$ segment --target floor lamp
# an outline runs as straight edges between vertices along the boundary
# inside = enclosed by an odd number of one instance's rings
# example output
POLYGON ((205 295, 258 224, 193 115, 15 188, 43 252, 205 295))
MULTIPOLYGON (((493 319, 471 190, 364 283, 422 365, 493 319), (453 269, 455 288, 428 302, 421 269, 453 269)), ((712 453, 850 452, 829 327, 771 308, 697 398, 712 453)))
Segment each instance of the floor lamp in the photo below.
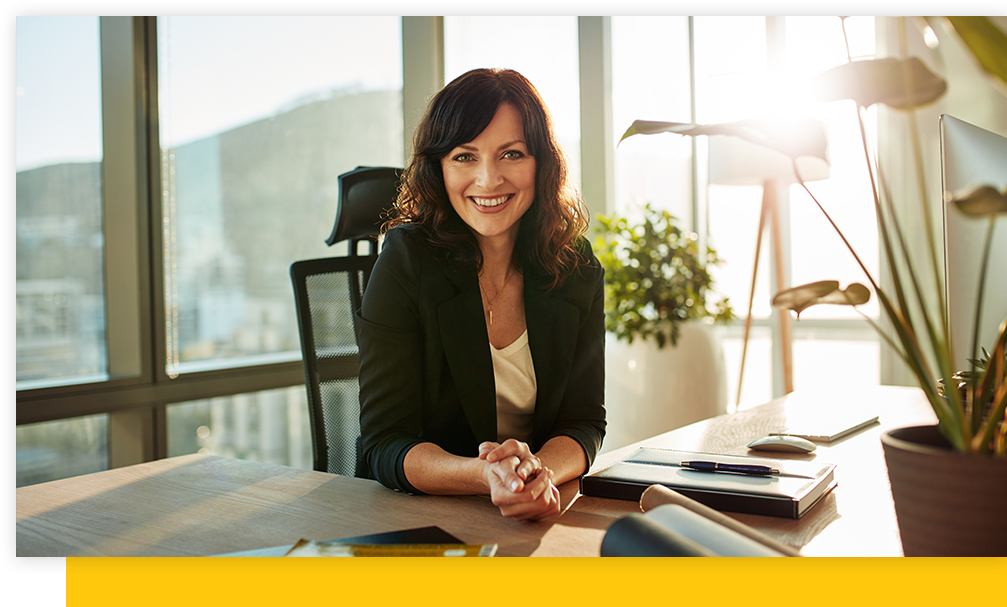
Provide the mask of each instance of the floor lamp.
MULTIPOLYGON (((775 268, 775 288, 777 292, 786 289, 778 196, 779 189, 797 182, 790 158, 779 152, 753 144, 734 136, 714 136, 709 138, 709 184, 714 185, 761 185, 763 190, 749 301, 746 317, 740 368, 735 406, 740 404, 743 377, 752 317, 752 311, 763 236, 767 223, 771 229, 772 258, 775 268)), ((784 393, 793 392, 792 356, 789 312, 780 312, 780 335, 783 372, 784 393)), ((798 168, 805 183, 829 178, 829 165, 821 159, 803 156, 798 159, 798 168)))

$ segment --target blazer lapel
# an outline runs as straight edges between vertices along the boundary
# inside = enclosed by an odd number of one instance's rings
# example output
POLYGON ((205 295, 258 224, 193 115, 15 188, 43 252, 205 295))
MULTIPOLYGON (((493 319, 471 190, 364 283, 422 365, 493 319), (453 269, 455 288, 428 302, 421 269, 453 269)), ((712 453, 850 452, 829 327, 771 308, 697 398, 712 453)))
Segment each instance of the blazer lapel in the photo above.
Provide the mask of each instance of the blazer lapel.
POLYGON ((477 441, 497 441, 495 384, 491 356, 488 345, 488 338, 477 281, 474 276, 466 277, 448 269, 447 275, 460 291, 458 295, 441 303, 437 309, 442 344, 462 406, 477 441))
MULTIPOLYGON (((532 435, 538 437, 552 427, 558 414, 569 377, 576 347, 580 317, 578 309, 574 306, 551 296, 549 292, 540 290, 534 280, 526 280, 525 289, 526 321, 538 388, 532 435)), ((543 445, 533 445, 534 450, 543 445)))

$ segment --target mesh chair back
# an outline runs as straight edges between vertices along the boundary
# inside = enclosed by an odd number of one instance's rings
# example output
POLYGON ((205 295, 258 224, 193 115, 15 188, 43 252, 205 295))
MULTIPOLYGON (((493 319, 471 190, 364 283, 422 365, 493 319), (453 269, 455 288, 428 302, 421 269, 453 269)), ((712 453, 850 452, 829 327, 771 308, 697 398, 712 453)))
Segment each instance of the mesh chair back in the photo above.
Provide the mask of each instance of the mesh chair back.
POLYGON ((291 265, 307 388, 315 470, 351 476, 370 477, 359 456, 359 362, 353 314, 360 308, 362 293, 376 258, 372 256, 351 256, 299 261, 291 265))
POLYGON ((401 170, 389 167, 359 167, 339 176, 339 198, 333 230, 326 242, 330 245, 349 240, 349 256, 297 261, 291 267, 307 390, 315 470, 368 478, 372 477, 359 456, 360 433, 359 364, 355 326, 355 314, 361 306, 362 294, 377 257, 377 238, 383 216, 392 206, 396 198, 401 170), (368 254, 358 255, 358 244, 368 242, 368 254))

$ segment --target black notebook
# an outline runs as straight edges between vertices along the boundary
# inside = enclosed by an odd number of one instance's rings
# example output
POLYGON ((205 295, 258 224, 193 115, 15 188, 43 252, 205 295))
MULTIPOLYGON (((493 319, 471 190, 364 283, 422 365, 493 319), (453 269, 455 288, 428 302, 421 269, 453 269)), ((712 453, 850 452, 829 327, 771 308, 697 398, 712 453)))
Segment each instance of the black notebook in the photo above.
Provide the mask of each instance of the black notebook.
POLYGON ((651 448, 641 448, 622 460, 580 479, 581 494, 589 496, 637 501, 648 486, 662 484, 713 509, 798 519, 835 486, 834 464, 794 460, 778 460, 752 457, 719 455, 651 448), (681 462, 696 460, 713 461, 720 463, 763 465, 779 470, 779 474, 767 476, 756 476, 719 472, 702 472, 680 467, 681 462))

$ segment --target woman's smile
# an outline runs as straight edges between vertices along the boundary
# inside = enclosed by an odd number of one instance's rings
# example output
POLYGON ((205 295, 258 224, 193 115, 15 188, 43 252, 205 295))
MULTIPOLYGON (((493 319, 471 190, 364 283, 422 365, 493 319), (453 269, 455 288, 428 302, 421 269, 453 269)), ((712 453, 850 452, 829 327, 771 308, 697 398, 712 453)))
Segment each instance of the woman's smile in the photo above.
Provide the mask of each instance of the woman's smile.
POLYGON ((501 196, 492 198, 470 197, 471 200, 481 207, 488 208, 495 208, 503 204, 509 200, 512 195, 501 196))

